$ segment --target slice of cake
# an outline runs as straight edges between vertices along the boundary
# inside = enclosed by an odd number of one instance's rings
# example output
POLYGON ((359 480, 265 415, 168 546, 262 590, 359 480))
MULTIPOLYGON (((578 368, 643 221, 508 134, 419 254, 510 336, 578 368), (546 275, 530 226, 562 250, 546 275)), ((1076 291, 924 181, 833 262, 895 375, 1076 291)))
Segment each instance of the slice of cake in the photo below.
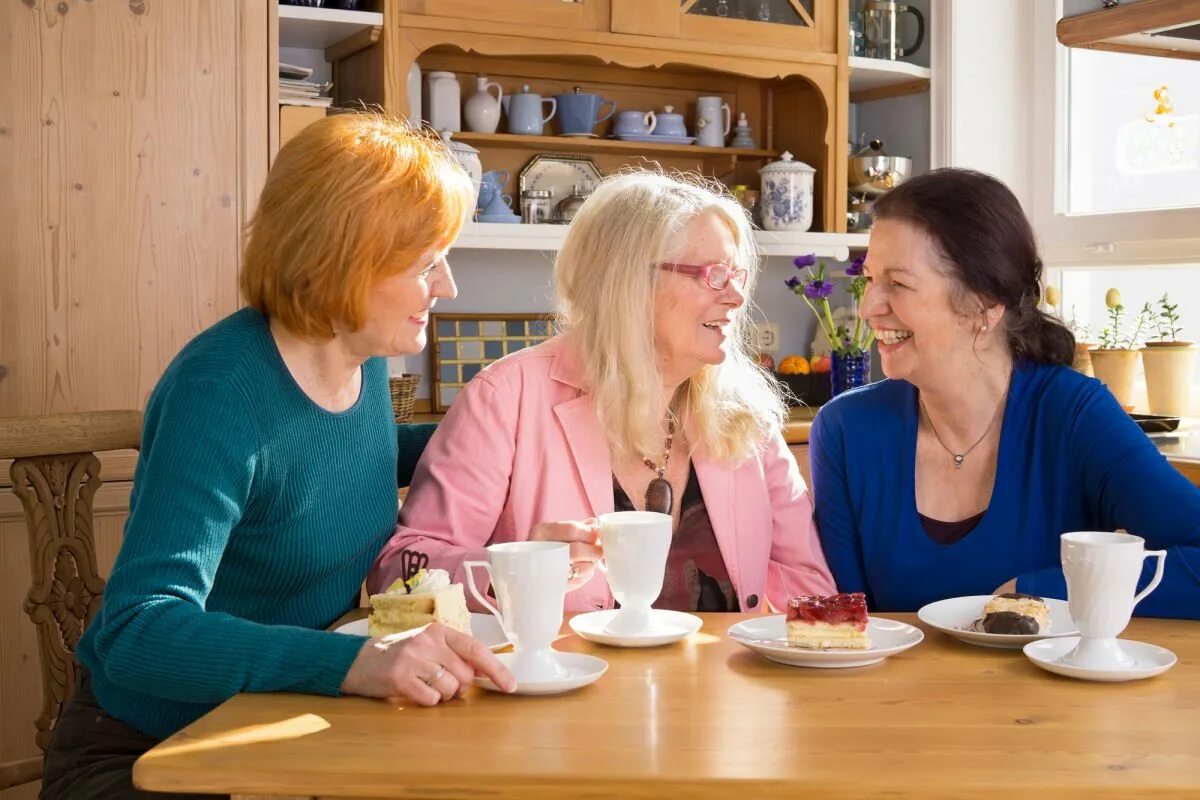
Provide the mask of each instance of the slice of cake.
POLYGON ((982 618, 975 624, 975 630, 995 634, 1020 635, 1035 635, 1049 630, 1050 624, 1049 609, 1042 598, 1022 593, 1013 592, 994 596, 985 605, 982 618))
POLYGON ((447 571, 439 569, 429 570, 422 569, 408 579, 398 579, 383 593, 370 596, 372 611, 368 619, 368 634, 373 637, 386 636, 437 622, 467 634, 471 634, 470 615, 467 608, 462 584, 451 584, 447 571))
POLYGON ((786 614, 788 646, 812 649, 870 649, 870 642, 867 634, 868 616, 864 593, 840 593, 830 596, 802 596, 791 598, 786 614))

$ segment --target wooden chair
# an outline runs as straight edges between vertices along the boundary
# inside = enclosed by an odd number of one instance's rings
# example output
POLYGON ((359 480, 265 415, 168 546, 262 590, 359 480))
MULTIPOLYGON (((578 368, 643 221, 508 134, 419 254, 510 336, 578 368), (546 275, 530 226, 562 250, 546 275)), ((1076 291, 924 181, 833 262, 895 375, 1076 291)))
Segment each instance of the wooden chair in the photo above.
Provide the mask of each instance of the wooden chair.
MULTIPOLYGON (((36 626, 43 688, 42 711, 35 723, 37 747, 46 749, 64 703, 71 697, 75 684, 74 651, 84 629, 99 608, 105 582, 98 574, 93 526, 93 497, 101 484, 98 452, 141 447, 141 413, 136 411, 108 411, 35 417, 0 418, 0 459, 14 459, 10 472, 13 492, 21 501, 27 526, 32 584, 24 602, 24 609, 36 626)), ((0 764, 0 790, 41 780, 43 759, 38 756, 0 764)))

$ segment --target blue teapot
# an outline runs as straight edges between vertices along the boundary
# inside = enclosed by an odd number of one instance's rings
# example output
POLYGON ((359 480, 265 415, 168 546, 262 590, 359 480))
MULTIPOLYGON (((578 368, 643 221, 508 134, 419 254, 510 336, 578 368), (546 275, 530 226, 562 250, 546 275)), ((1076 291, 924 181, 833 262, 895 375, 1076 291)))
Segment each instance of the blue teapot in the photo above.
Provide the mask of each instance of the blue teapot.
POLYGON ((557 101, 553 98, 543 98, 538 94, 530 92, 528 85, 523 85, 521 92, 505 96, 501 101, 508 117, 508 129, 510 134, 529 135, 543 135, 544 123, 549 121, 555 116, 557 101), (549 114, 543 116, 542 107, 546 103, 550 104, 549 114))

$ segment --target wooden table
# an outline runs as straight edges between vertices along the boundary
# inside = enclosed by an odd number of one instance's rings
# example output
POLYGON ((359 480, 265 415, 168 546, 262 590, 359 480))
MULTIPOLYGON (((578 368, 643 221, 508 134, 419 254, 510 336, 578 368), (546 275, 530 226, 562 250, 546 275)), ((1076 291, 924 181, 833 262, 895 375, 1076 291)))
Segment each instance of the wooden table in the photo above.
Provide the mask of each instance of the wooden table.
MULTIPOLYGON (((723 633, 738 615, 709 614, 701 632, 681 644, 644 650, 606 648, 564 635, 557 648, 601 655, 611 666, 600 682, 573 693, 547 697, 503 696, 472 688, 467 697, 432 709, 393 707, 381 701, 290 695, 239 695, 146 754, 135 764, 135 782, 146 789, 295 797, 426 798, 750 798, 1048 798, 1200 797, 1200 626, 1193 622, 1135 619, 1125 636, 1170 647, 1181 662, 1160 678, 1124 684, 1097 684, 1055 676, 1038 669, 1018 651, 990 650, 962 644, 931 630, 916 648, 871 667, 843 670, 793 668, 773 664, 727 639, 723 633)), ((916 615, 888 615, 913 623, 916 615)))

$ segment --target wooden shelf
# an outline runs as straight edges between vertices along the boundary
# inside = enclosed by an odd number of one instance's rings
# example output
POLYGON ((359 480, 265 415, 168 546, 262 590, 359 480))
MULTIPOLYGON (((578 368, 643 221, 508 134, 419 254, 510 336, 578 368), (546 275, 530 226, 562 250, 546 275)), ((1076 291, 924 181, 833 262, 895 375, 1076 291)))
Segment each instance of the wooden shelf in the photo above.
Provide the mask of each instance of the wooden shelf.
MULTIPOLYGON (((470 222, 466 224, 454 249, 476 249, 557 252, 561 247, 569 226, 544 224, 511 224, 470 222)), ((850 251, 866 249, 868 234, 815 233, 811 232, 778 232, 756 231, 755 236, 761 255, 792 257, 812 253, 819 257, 847 261, 850 251)))
POLYGON ((931 69, 906 62, 858 57, 851 57, 849 61, 851 69, 850 82, 850 102, 863 102, 920 93, 929 90, 931 69))
POLYGON ((507 134, 489 134, 463 131, 452 135, 454 140, 477 146, 516 148, 540 152, 575 153, 579 154, 598 153, 635 156, 656 154, 666 157, 731 157, 735 159, 751 159, 764 160, 778 158, 779 151, 762 149, 705 147, 701 146, 632 142, 614 139, 555 136, 534 136, 507 134))
POLYGON ((279 5, 279 43, 281 47, 313 49, 325 49, 363 30, 383 26, 383 13, 285 5, 279 5))

